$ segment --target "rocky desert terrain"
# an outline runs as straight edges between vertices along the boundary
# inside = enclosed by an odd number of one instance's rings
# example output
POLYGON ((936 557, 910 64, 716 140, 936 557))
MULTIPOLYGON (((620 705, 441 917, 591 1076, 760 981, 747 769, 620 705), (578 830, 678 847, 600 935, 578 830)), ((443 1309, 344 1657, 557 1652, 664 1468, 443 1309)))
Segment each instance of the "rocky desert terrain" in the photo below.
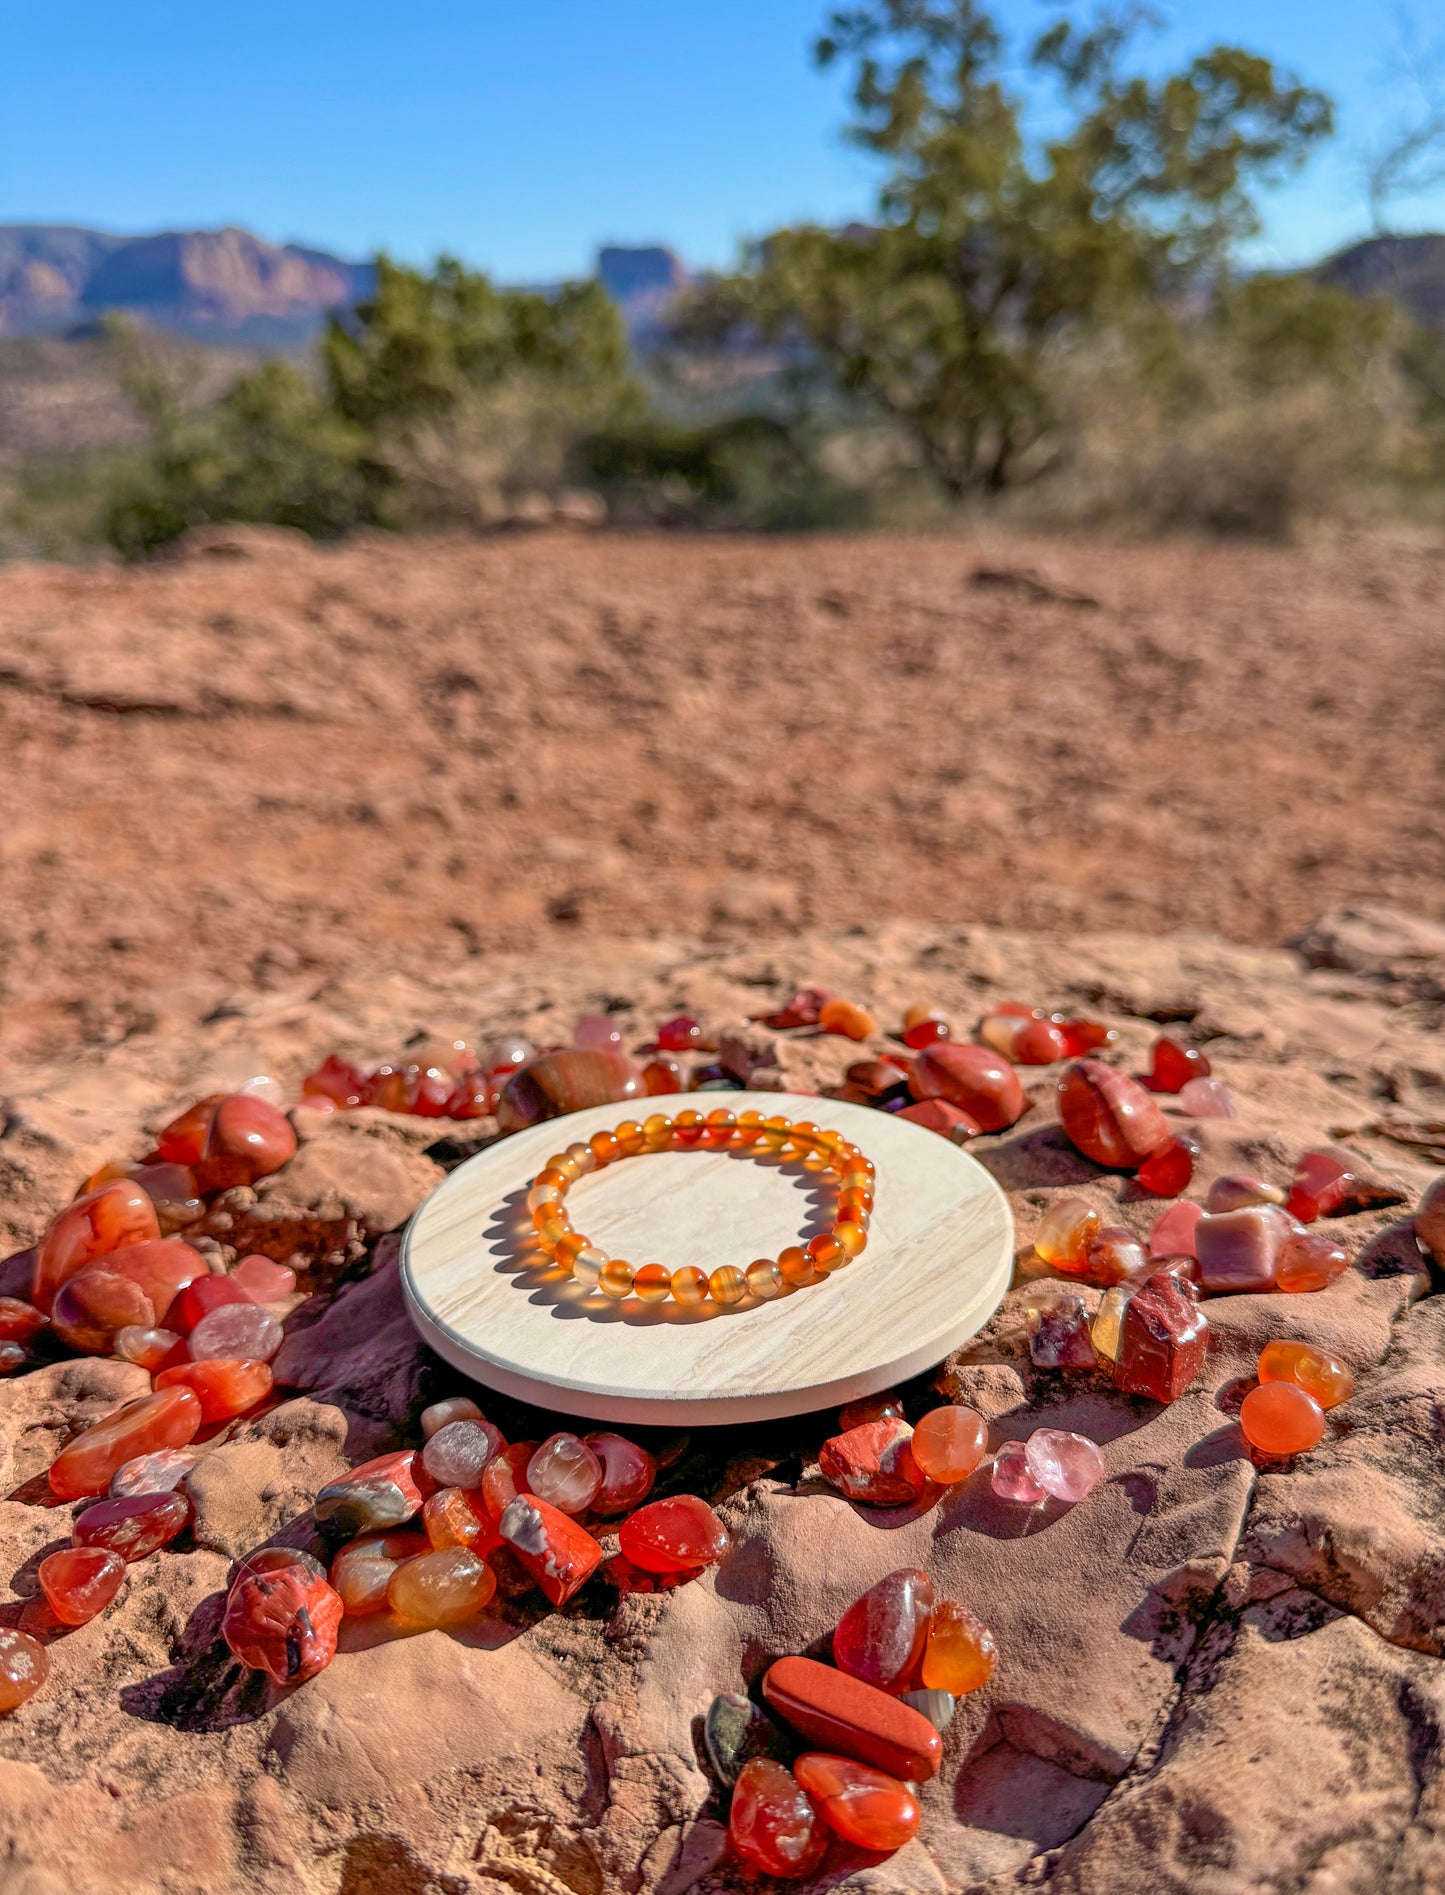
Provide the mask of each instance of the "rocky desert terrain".
MULTIPOLYGON (((1223 1171, 1285 1183, 1305 1146, 1342 1143, 1379 1184, 1377 1207, 1336 1221, 1356 1266, 1321 1293, 1210 1299, 1212 1350, 1202 1378, 1170 1408, 1031 1366, 1021 1312, 1038 1217, 1067 1191, 1143 1232, 1158 1202, 1077 1156, 1057 1126, 1050 1069, 1025 1073, 1033 1107, 1016 1128, 972 1145, 1010 1196, 1018 1238, 1015 1288, 974 1344, 902 1391, 913 1418, 948 1394, 980 1408, 996 1445, 1050 1424, 1102 1442, 1108 1479, 1078 1507, 1007 1508, 977 1474, 928 1512, 852 1506, 816 1473, 834 1415, 664 1440, 667 1488, 705 1494, 734 1535, 722 1566, 677 1591, 621 1596, 600 1577, 555 1613, 503 1561, 499 1604, 471 1626, 407 1636, 387 1621, 352 1622, 329 1669, 291 1692, 239 1671, 217 1632, 234 1559, 263 1543, 311 1544, 310 1500, 342 1467, 418 1436, 419 1409, 460 1384, 409 1330, 396 1278, 396 1233, 444 1172, 495 1133, 495 1124, 297 1111, 298 1156, 213 1218, 212 1256, 259 1249, 303 1271, 270 1407, 215 1434, 192 1478, 193 1526, 131 1574, 102 1618, 52 1640, 49 1686, 0 1726, 0 1884, 8 1895, 605 1895, 755 1887, 723 1853, 725 1802, 698 1739, 713 1694, 751 1688, 774 1656, 822 1651, 843 1608, 890 1569, 919 1564, 995 1629, 1000 1666, 953 1720, 917 1840, 886 1861, 836 1851, 819 1886, 879 1895, 1048 1888, 1065 1895, 1374 1895, 1445 1889, 1445 1276, 1417 1242, 1410 1211, 1445 1157, 1445 929, 1439 796, 1445 558, 1379 542, 1315 553, 952 541, 744 544, 560 538, 314 551, 266 536, 217 535, 146 571, 0 573, 0 703, 7 776, 0 863, 0 1294, 26 1282, 26 1247, 93 1168, 129 1156, 189 1098, 269 1071, 288 1089, 333 1048, 373 1062, 434 1029, 559 1040, 578 1013, 608 1007, 632 1045, 683 1007, 716 1028, 776 1009, 802 981, 852 995, 889 1027, 919 998, 968 1023, 1010 996, 1105 1017, 1132 1072, 1163 1024, 1205 1047, 1240 1116, 1201 1123, 1195 1198, 1223 1171), (1252 1460, 1234 1421, 1262 1342, 1289 1333, 1346 1361, 1358 1384, 1315 1451, 1283 1465, 1252 1460)), ((60 1444, 148 1380, 113 1358, 63 1358, 0 1386, 0 1624, 37 1624, 36 1565, 69 1530, 42 1477, 60 1444)), ((758 1061, 797 1091, 836 1085, 857 1046, 812 1032, 754 1033, 758 1061)), ((541 1438, 549 1418, 483 1397, 508 1438, 541 1438)))

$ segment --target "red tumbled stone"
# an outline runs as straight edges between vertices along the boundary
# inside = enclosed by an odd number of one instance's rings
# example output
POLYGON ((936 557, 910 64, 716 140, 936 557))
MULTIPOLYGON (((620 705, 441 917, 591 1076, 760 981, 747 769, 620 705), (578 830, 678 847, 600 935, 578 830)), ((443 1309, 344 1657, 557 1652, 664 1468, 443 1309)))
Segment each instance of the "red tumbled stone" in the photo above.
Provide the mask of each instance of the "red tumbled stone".
POLYGON ((1169 1036, 1161 1036, 1154 1043, 1151 1054, 1151 1071, 1144 1077, 1143 1085, 1158 1093, 1177 1094, 1191 1079, 1209 1077, 1211 1070, 1210 1063, 1205 1055, 1169 1036))
POLYGON ((783 1880, 800 1880, 813 1874, 826 1852, 830 1832, 818 1810, 786 1766, 769 1758, 753 1758, 744 1764, 733 1791, 729 1815, 729 1835, 734 1850, 752 1869, 783 1880))
POLYGON ((401 1526, 420 1510, 424 1496, 417 1478, 419 1456, 413 1449, 379 1456, 350 1470, 346 1475, 322 1488, 313 1503, 316 1519, 331 1531, 351 1538, 369 1531, 401 1526))
POLYGON ((251 1301, 243 1284, 236 1282, 231 1276, 206 1273, 197 1276, 184 1288, 170 1308, 168 1326, 187 1334, 207 1315, 215 1309, 229 1305, 246 1303, 251 1301))
POLYGON ((317 1571, 314 1562, 295 1556, 250 1561, 242 1568, 228 1595, 221 1628, 225 1641, 242 1664, 265 1671, 279 1684, 299 1683, 316 1675, 334 1658, 343 1608, 341 1597, 317 1571))
POLYGON ((1139 1083, 1098 1060, 1083 1059, 1072 1065, 1059 1081, 1059 1102, 1064 1131, 1079 1151, 1096 1163, 1116 1169, 1134 1170, 1170 1137, 1168 1124, 1155 1101, 1139 1083))
POLYGON ((941 1097, 962 1110, 984 1132, 999 1132, 1016 1122, 1026 1109, 1026 1102, 1016 1070, 1007 1059, 985 1046, 942 1042, 923 1049, 915 1060, 910 1084, 917 1100, 941 1097))
POLYGON ((189 1387, 159 1389, 151 1395, 127 1404, 71 1441, 59 1454, 49 1470, 49 1485, 60 1498, 73 1499, 105 1492, 113 1475, 127 1460, 158 1449, 183 1447, 190 1442, 203 1422, 201 1404, 189 1387))
POLYGON ((1286 1203, 1287 1212, 1301 1223, 1308 1224, 1343 1207, 1349 1198, 1355 1184, 1355 1178, 1341 1158, 1329 1151, 1313 1150, 1304 1153, 1298 1162, 1286 1203))
POLYGON ((898 1116, 947 1138, 958 1145, 979 1135, 982 1129, 976 1120, 957 1106, 942 1098, 929 1098, 902 1108, 898 1116))
POLYGON ((561 1606, 580 1589, 602 1560, 602 1546, 573 1519, 534 1495, 519 1494, 505 1509, 498 1524, 501 1537, 507 1543, 552 1604, 561 1606))
POLYGON ((793 1765, 795 1779, 820 1807, 825 1820, 836 1833, 855 1846, 878 1854, 898 1850, 917 1833, 922 1814, 914 1790, 897 1778, 851 1759, 819 1752, 805 1752, 793 1765))
POLYGON ((1176 1275, 1160 1271, 1147 1278, 1130 1298, 1125 1308, 1113 1373, 1116 1386, 1128 1393, 1142 1395, 1167 1403, 1177 1399, 1193 1382, 1204 1362, 1208 1345, 1208 1323, 1195 1298, 1176 1275))
POLYGON ((896 1418, 876 1421, 849 1430, 825 1441, 818 1458, 822 1475, 851 1500, 882 1506, 906 1506, 922 1497, 928 1480, 915 1461, 911 1449, 912 1428, 904 1421, 896 1418))
POLYGON ((222 1358, 183 1363, 161 1371, 155 1377, 156 1389, 182 1385, 193 1391, 200 1403, 203 1420, 208 1423, 237 1416, 256 1406, 270 1393, 273 1383, 272 1371, 264 1361, 222 1358))
POLYGON ((1155 1196, 1177 1198, 1192 1180, 1194 1164, 1200 1150, 1198 1142, 1180 1133, 1168 1139, 1148 1156, 1137 1172, 1138 1181, 1155 1196))
POLYGON ((715 1564, 729 1548, 731 1536, 712 1508, 698 1496, 683 1494, 652 1501, 625 1520, 618 1536, 623 1555, 645 1570, 662 1574, 697 1569, 715 1564))
POLYGON ((296 1136, 288 1120, 275 1106, 251 1094, 232 1094, 219 1100, 208 1127, 204 1151, 192 1168, 202 1191, 217 1191, 250 1184, 282 1168, 297 1152, 296 1136))
POLYGON ((191 1512, 187 1495, 176 1490, 105 1499, 84 1510, 75 1522, 71 1536, 76 1547, 98 1547, 113 1552, 129 1564, 146 1557, 175 1538, 185 1528, 191 1512))
POLYGON ((64 1625, 79 1626, 93 1619, 113 1600, 124 1578, 125 1562, 117 1553, 100 1546, 73 1546, 49 1555, 39 1566, 38 1577, 45 1597, 56 1617, 64 1625))
POLYGON ((160 1239, 160 1230, 153 1201, 136 1182, 116 1179, 83 1196, 58 1214, 40 1240, 35 1256, 32 1292, 34 1304, 46 1314, 61 1284, 94 1259, 129 1246, 160 1239))
POLYGON ((763 1677, 763 1692, 772 1708, 806 1739, 829 1751, 852 1757, 898 1777, 921 1782, 935 1775, 943 1754, 940 1734, 920 1713, 870 1684, 811 1659, 789 1656, 774 1662, 763 1677))
POLYGON ((934 1596, 932 1582, 922 1570, 905 1568, 886 1575, 848 1608, 833 1633, 832 1650, 839 1669, 893 1696, 911 1688, 915 1683, 926 1643, 934 1596))

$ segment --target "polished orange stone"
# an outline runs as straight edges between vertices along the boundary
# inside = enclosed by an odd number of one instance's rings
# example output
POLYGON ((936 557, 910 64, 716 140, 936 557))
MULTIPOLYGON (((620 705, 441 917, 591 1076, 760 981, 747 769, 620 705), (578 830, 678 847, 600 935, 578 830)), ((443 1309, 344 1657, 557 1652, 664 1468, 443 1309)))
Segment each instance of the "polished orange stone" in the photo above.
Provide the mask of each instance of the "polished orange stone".
POLYGON ((117 1553, 102 1546, 73 1546, 51 1554, 39 1565, 38 1578, 46 1599, 60 1623, 72 1626, 85 1624, 98 1615, 115 1597, 124 1579, 126 1563, 117 1553))
POLYGON ((840 998, 833 998, 825 1002, 819 1010, 817 1023, 823 1032, 857 1040, 866 1039, 877 1032, 877 1024, 873 1016, 861 1006, 840 998))
POLYGON ((730 1305, 739 1301, 747 1294, 747 1281, 744 1273, 733 1266, 728 1265, 715 1268, 709 1276, 709 1291, 714 1301, 722 1305, 730 1305))
POLYGON ((1306 1451, 1320 1441, 1325 1429, 1323 1411, 1313 1395, 1292 1381, 1263 1382, 1246 1396, 1240 1408, 1240 1425, 1249 1443, 1267 1455, 1283 1457, 1306 1451))
POLYGON ((671 1274, 666 1267, 658 1264, 640 1266, 634 1273, 631 1292, 644 1302, 659 1302, 666 1299, 671 1292, 671 1274))
POLYGON ((1278 1289, 1288 1293, 1310 1292, 1323 1289, 1349 1268, 1349 1253, 1332 1238, 1321 1232, 1308 1231, 1286 1238, 1277 1252, 1275 1281, 1278 1289))
POLYGON ((716 1563, 728 1549, 731 1537, 713 1509, 697 1495, 681 1494, 650 1502, 629 1517, 620 1528, 619 1542, 622 1554, 643 1570, 659 1573, 693 1571, 716 1563))
POLYGON ((825 1274, 839 1267, 849 1259, 840 1241, 832 1233, 820 1233, 809 1240, 805 1248, 816 1270, 825 1274))
POLYGON ((1350 1399, 1354 1391, 1354 1378, 1349 1368, 1332 1356, 1302 1341, 1275 1339, 1266 1345, 1259 1357, 1258 1378, 1261 1384, 1280 1382, 1292 1383, 1309 1393, 1323 1410, 1350 1399))
POLYGON ((1146 1247, 1130 1230, 1122 1226, 1103 1226, 1095 1232, 1088 1245, 1085 1272, 1094 1282, 1106 1286, 1144 1276, 1153 1266, 1146 1247))
POLYGON ((164 1127, 157 1140, 156 1159, 194 1169, 204 1155, 211 1124, 224 1094, 215 1094, 198 1099, 164 1127))
POLYGON ((841 1219, 834 1225, 832 1234, 847 1258, 852 1259, 861 1254, 867 1245, 867 1225, 861 1221, 850 1217, 841 1219))
POLYGON ((973 1613, 956 1601, 942 1600, 933 1609, 922 1664, 922 1678, 925 1688, 945 1690, 955 1697, 968 1694, 989 1681, 997 1662, 997 1648, 991 1632, 973 1613))
POLYGON ((334 1658, 344 1603, 313 1561, 300 1554, 287 1555, 284 1549, 273 1549, 278 1558, 249 1560, 241 1569, 228 1594, 220 1629, 227 1644, 241 1663, 267 1672, 278 1684, 296 1684, 314 1676, 334 1658))
POLYGON ((484 1506, 494 1521, 499 1521, 508 1504, 520 1494, 529 1493, 526 1470, 539 1443, 525 1441, 511 1444, 489 1462, 483 1474, 480 1491, 484 1506))
POLYGON ((329 1582, 340 1598, 347 1616, 371 1616, 386 1610, 388 1603, 387 1593, 392 1575, 400 1563, 429 1550, 429 1539, 416 1531, 400 1530, 371 1533, 348 1542, 337 1551, 331 1563, 329 1582))
POLYGON ((45 1317, 32 1303, 16 1297, 0 1296, 0 1341, 28 1345, 45 1326, 45 1317))
POLYGON ((475 1616, 490 1600, 496 1589, 495 1573, 472 1549, 460 1546, 425 1551, 395 1566, 388 1585, 388 1602, 394 1613, 411 1623, 431 1627, 458 1623, 475 1616))
POLYGON ((433 1547, 468 1545, 483 1556, 500 1543, 500 1537, 478 1489, 473 1490, 451 1487, 442 1489, 427 1498, 422 1507, 422 1520, 429 1544, 433 1547))
POLYGON ((829 1830, 814 1803, 785 1766, 769 1757, 754 1757, 743 1764, 733 1791, 729 1813, 729 1836, 734 1852, 752 1869, 788 1882, 813 1876, 828 1848, 829 1830))
POLYGON ((914 1461, 926 1475, 942 1484, 955 1484, 967 1478, 982 1461, 987 1451, 987 1428, 982 1416, 968 1406, 943 1406, 926 1413, 915 1426, 910 1444, 914 1461))
POLYGON ((914 1063, 911 1086, 917 1100, 941 1097, 964 1112, 984 1132, 998 1132, 1015 1123, 1025 1110, 1026 1102, 1016 1070, 1009 1061, 987 1047, 946 1042, 922 1049, 914 1063))
POLYGON ((1135 1170, 1170 1137, 1169 1125, 1153 1097, 1135 1080, 1100 1061, 1085 1058, 1071 1065, 1058 1083, 1059 1107, 1065 1132, 1081 1153, 1101 1165, 1117 1169, 1135 1170))
POLYGON ((503 1538, 553 1605, 563 1605, 586 1582, 601 1561, 603 1548, 573 1518, 531 1494, 520 1494, 504 1509, 498 1524, 503 1538))
POLYGON ((542 1120, 595 1105, 620 1102, 640 1097, 644 1091, 642 1075, 630 1059, 616 1050, 571 1048, 537 1055, 518 1068, 505 1082, 497 1102, 497 1120, 502 1131, 511 1132, 542 1120))
POLYGON ((788 1246, 780 1252, 777 1262, 785 1284, 797 1286, 811 1282, 815 1274, 812 1261, 800 1246, 788 1246))
POLYGON ((11 1713, 41 1689, 49 1675, 49 1658, 44 1646, 29 1634, 7 1627, 0 1627, 0 1715, 11 1713))
POLYGON ((129 1325, 148 1328, 155 1322, 155 1309, 150 1300, 133 1281, 92 1263, 60 1286, 52 1302, 50 1319, 53 1332, 68 1348, 87 1354, 112 1353, 116 1330, 129 1325))
POLYGON ((154 1378, 157 1389, 182 1385, 193 1391, 201 1406, 203 1420, 208 1423, 240 1415, 255 1407, 270 1393, 273 1383, 272 1371, 266 1362, 247 1360, 208 1359, 179 1365, 162 1371, 154 1378))
POLYGON ((92 1260, 122 1248, 159 1239, 160 1230, 153 1202, 145 1191, 132 1181, 116 1180, 80 1198, 56 1216, 36 1248, 31 1300, 46 1315, 61 1284, 92 1260))
POLYGON ((322 1487, 312 1504, 316 1520, 330 1532, 351 1539, 370 1531, 396 1528, 412 1520, 421 1507, 426 1476, 417 1451, 405 1450, 376 1457, 349 1470, 346 1474, 322 1487))
POLYGON ((671 1295, 681 1304, 690 1306, 701 1304, 709 1295, 709 1278, 706 1272, 695 1266, 683 1266, 671 1273, 671 1295))
POLYGON ((219 1099, 209 1125, 203 1152, 192 1166, 199 1187, 208 1193, 250 1184, 281 1169, 295 1154, 297 1147, 295 1132, 284 1115, 266 1100, 249 1094, 233 1094, 219 1099))
POLYGON ((1090 1243, 1100 1230, 1101 1220, 1099 1213, 1081 1198, 1066 1197, 1052 1201, 1040 1221, 1034 1240, 1035 1253, 1053 1268, 1075 1275, 1084 1275, 1088 1268, 1087 1254, 1090 1243))
POLYGON ((598 1286, 605 1295, 618 1301, 631 1295, 635 1274, 634 1266, 627 1259, 609 1258, 599 1273, 598 1286))
POLYGON ((122 1359, 130 1361, 152 1373, 188 1359, 185 1338, 175 1331, 162 1327, 142 1327, 124 1326, 116 1331, 113 1341, 114 1353, 122 1359))
POLYGON ((857 1847, 879 1854, 899 1849, 917 1833, 922 1813, 914 1789, 896 1778, 853 1759, 820 1752, 804 1752, 793 1764, 794 1778, 820 1808, 825 1821, 836 1833, 857 1847))
POLYGON ((105 1493, 113 1474, 129 1459, 158 1449, 183 1447, 193 1439, 203 1421, 202 1405, 190 1387, 167 1387, 122 1407, 84 1432, 62 1449, 49 1470, 49 1485, 63 1500, 105 1493))

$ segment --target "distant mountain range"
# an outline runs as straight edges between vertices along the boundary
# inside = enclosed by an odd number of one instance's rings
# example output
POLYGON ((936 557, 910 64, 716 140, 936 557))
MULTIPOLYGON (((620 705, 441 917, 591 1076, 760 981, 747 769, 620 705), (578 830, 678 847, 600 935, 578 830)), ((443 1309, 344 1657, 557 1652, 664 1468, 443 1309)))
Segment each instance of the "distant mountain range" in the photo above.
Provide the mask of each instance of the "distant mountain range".
MULTIPOLYGON (((302 246, 271 244, 239 228, 130 237, 67 225, 0 225, 0 337, 64 336, 87 330, 104 312, 119 311, 177 335, 212 343, 274 349, 297 348, 312 338, 332 311, 352 305, 370 291, 374 268, 302 246)), ((1392 295, 1421 321, 1445 331, 1445 235, 1373 238, 1350 247, 1319 266, 1320 278, 1357 292, 1392 295)), ((669 300, 690 277, 680 258, 663 246, 606 246, 597 254, 596 273, 620 306, 635 342, 644 347, 656 336, 669 300)))
MULTIPOLYGON (((350 306, 368 294, 374 282, 374 267, 301 246, 271 244, 239 228, 127 237, 70 225, 0 225, 0 337, 62 336, 84 330, 105 313, 120 312, 193 340, 274 349, 297 347, 311 338, 333 310, 350 306)), ((639 340, 654 331, 672 294, 688 277, 682 262, 666 248, 608 246, 598 253, 597 270, 639 340)))

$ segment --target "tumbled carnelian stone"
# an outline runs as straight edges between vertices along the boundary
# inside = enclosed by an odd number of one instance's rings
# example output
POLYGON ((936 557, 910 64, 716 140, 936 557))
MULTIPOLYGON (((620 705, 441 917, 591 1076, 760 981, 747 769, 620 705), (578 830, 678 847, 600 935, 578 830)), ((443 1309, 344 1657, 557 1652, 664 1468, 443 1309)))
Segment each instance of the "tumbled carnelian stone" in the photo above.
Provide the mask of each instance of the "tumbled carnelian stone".
POLYGON ((799 1880, 811 1876, 820 1864, 828 1846, 829 1830, 815 1805, 786 1767, 770 1758, 752 1758, 743 1765, 733 1790, 729 1815, 729 1835, 734 1851, 752 1868, 783 1880, 799 1880))
POLYGON ((49 1659, 45 1647, 29 1634, 7 1627, 0 1627, 0 1716, 13 1711, 35 1694, 44 1685, 49 1673, 49 1659))
POLYGON ((896 1778, 853 1759, 820 1752, 805 1752, 796 1759, 792 1769, 797 1782, 820 1807, 824 1819, 835 1832, 855 1846, 878 1854, 902 1848, 916 1833, 922 1816, 919 1802, 911 1787, 896 1778))
POLYGON ((922 1678, 925 1688, 946 1690, 956 1698, 978 1689, 992 1676, 997 1660, 997 1648, 990 1630, 972 1613, 957 1601, 943 1600, 934 1607, 922 1661, 922 1678))
POLYGON ((955 1484, 967 1478, 982 1461, 987 1451, 987 1430, 982 1416, 968 1406, 943 1406, 926 1413, 915 1426, 910 1445, 913 1458, 923 1473, 942 1484, 955 1484))
POLYGON ((16 1297, 0 1296, 0 1341, 27 1345, 45 1325, 45 1316, 32 1303, 16 1297))
POLYGON ((603 1472, 602 1483, 592 1501, 593 1511, 605 1514, 616 1514, 636 1506, 645 1499, 656 1479, 657 1463, 651 1453, 627 1438, 607 1430, 587 1435, 584 1439, 600 1462, 603 1472))
POLYGON ((347 1616, 371 1616, 387 1609, 389 1584, 393 1573, 401 1562, 427 1551, 432 1543, 427 1537, 414 1531, 376 1531, 345 1543, 333 1556, 328 1581, 340 1598, 347 1616))
POLYGON ((79 1352, 93 1354, 111 1353, 116 1331, 127 1326, 148 1327, 156 1321, 154 1305, 135 1282, 93 1263, 77 1273, 58 1288, 51 1306, 51 1328, 56 1337, 68 1347, 79 1352))
POLYGON ((539 1444, 535 1442, 520 1442, 508 1445, 489 1462, 483 1474, 480 1489, 483 1504, 494 1521, 499 1521, 506 1508, 518 1495, 530 1493, 526 1469, 539 1444))
POLYGON ((1325 1428, 1323 1410, 1312 1395, 1291 1381, 1263 1382, 1245 1397, 1240 1410, 1240 1424, 1248 1442, 1265 1454, 1282 1457, 1306 1451, 1321 1439, 1325 1428))
POLYGON ((56 1216, 36 1248, 32 1293, 34 1304, 46 1314, 60 1285, 92 1259, 128 1246, 160 1239, 160 1230, 153 1202, 142 1188, 129 1180, 116 1180, 80 1198, 56 1216))
POLYGON ((666 1299, 671 1292, 672 1276, 665 1266, 658 1264, 649 1264, 639 1267, 634 1273, 631 1292, 644 1302, 659 1302, 666 1299))
POLYGON ((498 1524, 501 1535, 553 1605, 563 1605, 585 1583, 602 1560, 602 1546, 573 1519, 532 1494, 520 1494, 505 1509, 498 1524))
POLYGON ((1302 1341, 1275 1339, 1266 1345, 1259 1357, 1258 1378, 1261 1384, 1288 1382, 1300 1387, 1313 1397, 1322 1409, 1327 1409, 1349 1399, 1354 1391, 1353 1375, 1347 1366, 1326 1353, 1302 1341))
POLYGON ((193 1169, 204 1154, 211 1124, 224 1094, 215 1094, 198 1099, 164 1127, 157 1139, 156 1158, 193 1169))
POLYGON ((267 1101, 250 1094, 233 1094, 220 1099, 208 1127, 204 1151, 192 1168, 202 1191, 217 1191, 250 1184, 282 1168, 296 1154, 296 1134, 283 1114, 267 1101))
POLYGON ((338 1594, 302 1555, 265 1563, 247 1562, 230 1589, 221 1624, 222 1635, 237 1659, 254 1669, 263 1669, 279 1684, 299 1683, 315 1675, 333 1659, 344 1606, 338 1594))
POLYGON ((269 1394, 273 1384, 272 1371, 267 1363, 252 1360, 209 1359, 178 1365, 160 1372, 155 1379, 157 1389, 182 1385, 192 1390, 200 1403, 203 1420, 208 1423, 237 1416, 254 1407, 269 1394))
POLYGON ((644 1570, 660 1573, 697 1569, 716 1563, 728 1549, 731 1536, 712 1508, 698 1496, 682 1494, 651 1502, 629 1517, 621 1527, 619 1541, 622 1554, 644 1570))
POLYGON ((412 1623, 433 1627, 461 1622, 483 1609, 496 1591, 496 1578, 491 1568, 471 1548, 458 1546, 424 1551, 396 1566, 389 1581, 388 1602, 394 1612, 412 1623))
POLYGON ((1323 1289, 1349 1268, 1348 1252, 1323 1232, 1307 1231, 1302 1234, 1287 1238, 1277 1253, 1275 1283, 1279 1290, 1288 1293, 1312 1292, 1323 1289))
POLYGON ((470 1546, 482 1556, 501 1543, 496 1525, 481 1498, 480 1491, 449 1487, 429 1496, 422 1506, 422 1519, 429 1545, 434 1548, 458 1545, 470 1546))
POLYGON ((1169 1126, 1155 1100, 1138 1082, 1097 1060, 1085 1058, 1071 1065, 1059 1082, 1058 1093, 1061 1118, 1067 1136, 1080 1152, 1100 1165, 1133 1171, 1170 1137, 1169 1126))
POLYGON ((189 1386, 163 1388, 125 1406, 84 1432, 63 1449, 49 1470, 49 1485, 58 1496, 67 1500, 105 1492, 113 1473, 128 1460, 153 1450, 186 1446, 193 1438, 204 1420, 201 1402, 189 1386))
POLYGON ((984 1132, 998 1132, 1015 1123, 1025 1110, 1026 1102, 1016 1070, 1009 1061, 987 1047, 943 1042, 923 1049, 914 1063, 911 1086, 918 1101, 940 1096, 964 1112, 984 1132))
POLYGON ((251 1301, 243 1284, 235 1282, 231 1276, 206 1272, 196 1277, 181 1291, 170 1308, 167 1325, 187 1334, 214 1309, 233 1304, 241 1304, 251 1301))
POLYGON ((98 1615, 114 1599, 124 1578, 125 1562, 117 1553, 102 1546, 81 1545, 62 1549, 41 1562, 38 1572, 39 1582, 52 1611, 61 1623, 72 1626, 85 1624, 98 1615))
POLYGON ((932 1582, 922 1570, 906 1568, 887 1574, 849 1607, 832 1633, 833 1658, 841 1670, 895 1696, 914 1685, 927 1637, 934 1596, 932 1582))
POLYGON ((104 1499, 82 1511, 72 1529, 73 1543, 79 1547, 99 1547, 113 1552, 128 1563, 138 1561, 173 1540, 183 1529, 191 1516, 188 1496, 177 1490, 104 1499))
POLYGON ((833 998, 825 1002, 819 1010, 817 1023, 823 1032, 857 1040, 865 1039, 877 1032, 877 1025, 872 1015, 861 1006, 840 998, 833 998))

